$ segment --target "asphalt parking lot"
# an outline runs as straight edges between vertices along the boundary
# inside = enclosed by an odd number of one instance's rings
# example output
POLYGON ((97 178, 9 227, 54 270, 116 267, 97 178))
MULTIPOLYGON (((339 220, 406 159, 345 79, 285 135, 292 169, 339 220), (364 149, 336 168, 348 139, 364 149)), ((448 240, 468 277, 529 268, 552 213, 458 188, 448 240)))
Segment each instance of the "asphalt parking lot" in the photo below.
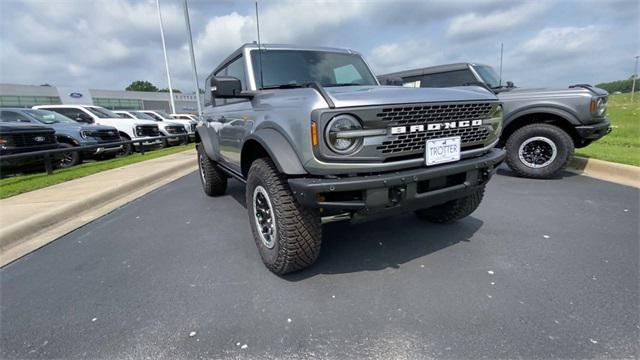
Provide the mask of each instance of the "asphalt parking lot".
POLYGON ((568 173, 562 180, 529 180, 512 177, 505 169, 491 181, 484 203, 471 217, 452 225, 426 225, 410 214, 362 224, 335 223, 324 226, 324 244, 319 262, 310 269, 280 279, 264 269, 252 239, 243 202, 243 186, 231 180, 227 197, 209 198, 202 193, 196 172, 165 186, 77 230, 0 270, 2 292, 0 300, 1 358, 302 358, 372 358, 377 359, 458 358, 630 358, 639 356, 639 287, 638 190, 568 173))

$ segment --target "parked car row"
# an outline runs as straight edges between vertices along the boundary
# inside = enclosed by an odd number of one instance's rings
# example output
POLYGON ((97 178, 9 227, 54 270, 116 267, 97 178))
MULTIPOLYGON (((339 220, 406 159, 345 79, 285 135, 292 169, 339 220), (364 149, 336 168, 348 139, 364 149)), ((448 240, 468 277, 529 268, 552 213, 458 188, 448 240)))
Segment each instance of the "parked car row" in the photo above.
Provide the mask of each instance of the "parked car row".
MULTIPOLYGON (((58 167, 69 167, 79 164, 85 159, 101 160, 114 158, 118 155, 125 156, 137 150, 138 145, 127 144, 121 145, 115 143, 126 140, 143 140, 142 144, 145 148, 178 145, 189 141, 189 135, 192 139, 196 120, 175 119, 163 112, 130 110, 113 112, 102 107, 90 105, 42 105, 31 108, 0 108, 0 155, 6 155, 59 148, 71 148, 79 146, 93 146, 105 144, 94 149, 80 152, 75 151, 65 152, 55 158, 58 167), (153 137, 177 135, 176 137, 160 140, 153 137), (158 119, 151 114, 162 117, 158 119)), ((42 163, 41 158, 1 161, 4 169, 24 166, 36 162, 42 163)))

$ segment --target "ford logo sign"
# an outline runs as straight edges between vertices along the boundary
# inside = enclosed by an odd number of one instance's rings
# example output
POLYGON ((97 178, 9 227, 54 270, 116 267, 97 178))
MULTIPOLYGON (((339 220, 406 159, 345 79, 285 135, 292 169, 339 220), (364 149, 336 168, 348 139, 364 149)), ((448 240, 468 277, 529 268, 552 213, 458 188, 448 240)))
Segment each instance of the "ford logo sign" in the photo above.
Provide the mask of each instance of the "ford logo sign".
POLYGON ((80 98, 84 96, 80 93, 76 92, 73 92, 69 94, 70 97, 75 98, 80 98))
POLYGON ((45 137, 43 136, 37 136, 32 139, 35 139, 33 140, 37 142, 41 142, 45 141, 45 137))

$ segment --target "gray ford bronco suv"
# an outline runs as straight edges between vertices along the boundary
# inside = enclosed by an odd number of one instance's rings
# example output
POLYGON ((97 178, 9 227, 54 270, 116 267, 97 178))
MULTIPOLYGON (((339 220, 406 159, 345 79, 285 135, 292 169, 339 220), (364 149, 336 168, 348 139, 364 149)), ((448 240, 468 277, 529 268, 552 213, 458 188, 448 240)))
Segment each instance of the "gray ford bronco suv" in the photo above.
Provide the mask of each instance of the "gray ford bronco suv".
POLYGON ((393 83, 399 79, 404 86, 427 88, 436 88, 462 86, 482 86, 495 93, 504 106, 504 129, 497 146, 507 149, 506 161, 511 169, 521 176, 535 178, 548 178, 557 176, 569 164, 575 149, 585 147, 610 132, 610 123, 606 115, 608 94, 605 90, 583 84, 573 85, 563 89, 517 88, 510 82, 506 82, 506 86, 502 85, 497 74, 490 66, 471 63, 456 63, 398 72, 379 76, 381 83, 393 83))
POLYGON ((438 89, 413 89, 380 85, 361 55, 350 50, 271 45, 246 44, 234 52, 216 68, 206 80, 205 109, 195 132, 201 181, 206 194, 212 196, 223 195, 229 176, 246 184, 245 200, 251 228, 263 262, 274 273, 283 274, 310 266, 321 251, 321 223, 339 220, 354 220, 413 210, 419 218, 436 223, 448 223, 467 216, 479 206, 485 186, 505 155, 503 150, 494 148, 501 130, 502 108, 494 94, 482 88, 438 89))

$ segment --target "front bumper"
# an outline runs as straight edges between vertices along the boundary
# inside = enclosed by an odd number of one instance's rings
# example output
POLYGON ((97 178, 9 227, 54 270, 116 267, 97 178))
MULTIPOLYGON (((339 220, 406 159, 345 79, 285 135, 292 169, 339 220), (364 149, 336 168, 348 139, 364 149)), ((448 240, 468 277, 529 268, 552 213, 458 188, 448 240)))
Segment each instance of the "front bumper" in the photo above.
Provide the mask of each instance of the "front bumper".
POLYGON ((484 155, 448 164, 372 175, 338 178, 292 178, 288 180, 291 189, 298 202, 307 207, 350 211, 366 214, 396 209, 405 211, 429 207, 469 195, 479 187, 487 183, 497 167, 505 158, 505 150, 495 148, 490 150, 484 155))
POLYGON ((605 118, 604 120, 598 123, 590 125, 580 126, 575 127, 578 134, 582 139, 591 140, 596 140, 601 138, 611 132, 610 122, 608 118, 605 118))

